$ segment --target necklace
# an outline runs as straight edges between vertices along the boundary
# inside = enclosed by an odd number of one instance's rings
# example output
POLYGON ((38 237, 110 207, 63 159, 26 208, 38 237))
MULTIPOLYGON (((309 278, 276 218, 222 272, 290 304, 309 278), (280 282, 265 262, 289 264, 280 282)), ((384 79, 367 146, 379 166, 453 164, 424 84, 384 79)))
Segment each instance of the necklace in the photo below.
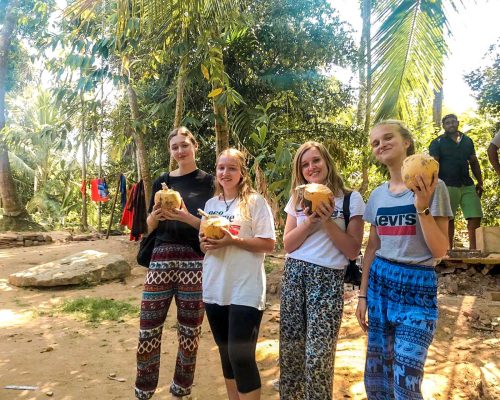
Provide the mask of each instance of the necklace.
POLYGON ((238 197, 237 195, 233 200, 231 200, 228 204, 225 198, 225 196, 223 193, 223 200, 226 206, 226 212, 228 212, 228 211, 232 205, 238 197))

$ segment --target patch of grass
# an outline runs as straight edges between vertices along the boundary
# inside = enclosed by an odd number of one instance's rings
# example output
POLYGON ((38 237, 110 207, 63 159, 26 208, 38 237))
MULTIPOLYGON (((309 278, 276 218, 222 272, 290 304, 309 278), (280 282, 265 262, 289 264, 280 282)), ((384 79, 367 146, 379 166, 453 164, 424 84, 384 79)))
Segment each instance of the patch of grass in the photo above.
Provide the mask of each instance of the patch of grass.
POLYGON ((28 303, 23 300, 16 297, 16 298, 13 299, 13 302, 19 307, 29 307, 31 304, 28 303))
POLYGON ((84 297, 86 298, 81 298, 66 300, 59 308, 60 312, 74 314, 78 317, 89 322, 94 323, 106 320, 117 321, 126 316, 136 316, 139 312, 139 308, 127 302, 110 299, 100 298, 94 298, 84 297))
POLYGON ((265 273, 267 274, 271 273, 274 269, 275 267, 275 263, 273 263, 267 256, 264 261, 264 263, 265 273))

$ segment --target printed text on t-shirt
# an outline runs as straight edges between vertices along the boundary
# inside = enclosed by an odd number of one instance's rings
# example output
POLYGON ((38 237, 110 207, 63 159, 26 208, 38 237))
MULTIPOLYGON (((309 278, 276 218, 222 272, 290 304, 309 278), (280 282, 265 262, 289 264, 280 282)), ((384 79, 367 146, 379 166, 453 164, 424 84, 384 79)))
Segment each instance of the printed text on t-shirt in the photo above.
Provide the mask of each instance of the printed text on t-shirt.
POLYGON ((400 235, 408 235, 412 236, 416 235, 416 225, 417 219, 415 206, 412 204, 408 205, 391 207, 382 207, 378 209, 376 219, 377 233, 380 235, 387 235, 391 236, 400 235))

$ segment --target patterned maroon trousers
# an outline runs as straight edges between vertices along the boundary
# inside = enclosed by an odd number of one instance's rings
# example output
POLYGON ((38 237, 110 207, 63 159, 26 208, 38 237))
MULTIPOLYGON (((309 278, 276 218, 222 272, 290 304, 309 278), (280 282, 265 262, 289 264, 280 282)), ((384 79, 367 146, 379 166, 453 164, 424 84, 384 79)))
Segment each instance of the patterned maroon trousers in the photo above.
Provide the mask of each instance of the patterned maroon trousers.
POLYGON ((190 394, 194 376, 199 340, 204 313, 204 308, 202 300, 202 257, 189 246, 174 244, 164 244, 154 249, 152 259, 145 280, 141 307, 139 340, 137 352, 137 375, 135 387, 135 394, 137 399, 151 399, 157 387, 159 375, 162 330, 173 296, 177 307, 178 337, 178 349, 174 377, 169 391, 178 397, 190 394))

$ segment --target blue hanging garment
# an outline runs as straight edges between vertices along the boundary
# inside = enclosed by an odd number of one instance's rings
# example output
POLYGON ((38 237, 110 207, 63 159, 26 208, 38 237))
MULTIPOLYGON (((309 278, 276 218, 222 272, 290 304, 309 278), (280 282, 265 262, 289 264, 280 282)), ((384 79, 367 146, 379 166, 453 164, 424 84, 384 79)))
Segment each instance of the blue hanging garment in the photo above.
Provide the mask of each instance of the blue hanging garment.
POLYGON ((127 201, 127 196, 126 179, 124 175, 122 174, 120 174, 120 183, 119 188, 120 186, 121 200, 121 205, 122 209, 124 209, 127 201))
POLYGON ((109 193, 107 185, 105 178, 101 178, 103 179, 99 179, 98 186, 98 193, 102 200, 100 201, 104 201, 109 200, 109 193))

